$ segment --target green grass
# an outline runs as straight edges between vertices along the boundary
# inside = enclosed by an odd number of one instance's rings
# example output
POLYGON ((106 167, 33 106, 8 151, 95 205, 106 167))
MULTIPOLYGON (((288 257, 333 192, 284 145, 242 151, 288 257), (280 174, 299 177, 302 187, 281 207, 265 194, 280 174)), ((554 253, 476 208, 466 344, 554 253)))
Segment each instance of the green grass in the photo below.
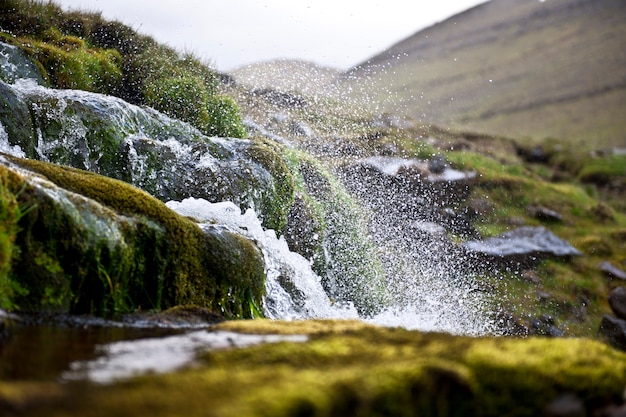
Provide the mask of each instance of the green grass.
POLYGON ((103 19, 99 13, 77 12, 66 12, 53 2, 46 3, 28 0, 7 0, 0 3, 0 35, 3 40, 24 49, 39 67, 43 75, 53 87, 86 90, 117 96, 131 103, 141 105, 148 104, 171 116, 190 123, 207 135, 231 137, 245 137, 247 133, 242 123, 239 108, 231 98, 224 96, 220 89, 219 75, 209 65, 191 54, 182 54, 172 48, 158 43, 148 36, 140 34, 122 23, 103 19))

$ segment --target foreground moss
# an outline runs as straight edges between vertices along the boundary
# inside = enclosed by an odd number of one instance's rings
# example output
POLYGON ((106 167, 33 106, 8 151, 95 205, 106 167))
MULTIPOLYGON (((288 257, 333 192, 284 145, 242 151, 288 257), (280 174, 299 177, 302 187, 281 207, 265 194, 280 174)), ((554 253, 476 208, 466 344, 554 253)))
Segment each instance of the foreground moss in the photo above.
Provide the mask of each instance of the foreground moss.
POLYGON ((143 377, 106 386, 84 384, 0 383, 0 398, 22 416, 67 416, 143 415, 162 416, 187 415, 223 416, 431 416, 473 415, 496 416, 508 415, 525 416, 544 415, 548 405, 564 394, 572 395, 582 402, 587 412, 592 413, 612 404, 620 404, 626 382, 626 355, 598 342, 584 339, 520 339, 486 338, 480 339, 376 327, 357 322, 310 321, 285 323, 260 320, 220 324, 215 329, 254 333, 309 334, 309 341, 304 343, 286 343, 212 352, 201 355, 198 367, 167 375, 143 377))

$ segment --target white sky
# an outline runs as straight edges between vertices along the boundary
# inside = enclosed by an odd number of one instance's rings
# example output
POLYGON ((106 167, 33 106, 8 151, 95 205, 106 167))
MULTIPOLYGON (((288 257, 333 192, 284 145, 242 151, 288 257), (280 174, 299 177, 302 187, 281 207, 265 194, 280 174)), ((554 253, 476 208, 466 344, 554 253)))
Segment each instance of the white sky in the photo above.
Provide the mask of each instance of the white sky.
POLYGON ((55 0, 62 8, 101 12, 104 18, 118 20, 177 49, 192 52, 224 72, 246 64, 280 58, 301 59, 345 70, 365 60, 417 31, 481 3, 486 0, 352 0, 165 0, 138 1, 133 0, 55 0))

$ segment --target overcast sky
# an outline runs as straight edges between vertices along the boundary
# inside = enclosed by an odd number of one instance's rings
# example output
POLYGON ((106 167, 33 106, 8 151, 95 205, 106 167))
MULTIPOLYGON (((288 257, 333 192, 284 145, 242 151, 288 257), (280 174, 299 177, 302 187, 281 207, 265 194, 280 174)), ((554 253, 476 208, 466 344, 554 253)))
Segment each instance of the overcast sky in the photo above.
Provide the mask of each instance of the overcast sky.
POLYGON ((102 12, 104 18, 118 20, 179 50, 190 51, 225 72, 246 64, 280 58, 304 59, 322 65, 346 69, 363 61, 417 31, 481 3, 486 0, 350 0, 165 0, 137 1, 129 0, 56 0, 63 8, 102 12))

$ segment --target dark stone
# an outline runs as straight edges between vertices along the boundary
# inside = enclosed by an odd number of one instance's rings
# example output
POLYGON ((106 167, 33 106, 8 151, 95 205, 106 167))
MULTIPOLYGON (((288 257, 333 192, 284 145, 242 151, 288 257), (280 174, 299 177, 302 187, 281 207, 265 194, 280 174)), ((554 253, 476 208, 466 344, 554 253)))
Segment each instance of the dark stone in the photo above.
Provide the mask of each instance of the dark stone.
POLYGON ((599 264, 598 268, 608 276, 614 278, 622 280, 626 280, 626 272, 620 269, 609 262, 605 261, 599 264))
POLYGON ((295 135, 297 136, 312 137, 314 136, 312 129, 305 123, 301 121, 295 121, 291 123, 290 122, 289 128, 290 132, 295 135))
POLYGON ((0 42, 0 79, 8 83, 12 83, 19 79, 29 79, 33 80, 40 85, 45 85, 46 83, 35 63, 33 62, 23 50, 13 45, 0 42))
POLYGON ((495 209, 493 203, 485 198, 479 198, 477 199, 472 199, 463 210, 465 214, 471 218, 476 218, 485 216, 493 213, 495 209))
POLYGON ((435 174, 442 174, 448 167, 447 161, 443 155, 435 155, 430 159, 428 163, 428 167, 430 171, 431 172, 435 174))
POLYGON ((527 207, 527 211, 530 217, 534 217, 541 220, 549 221, 558 222, 562 221, 562 216, 557 212, 548 208, 541 206, 532 205, 527 207))
POLYGON ((255 89, 251 92, 254 96, 258 96, 262 97, 270 103, 282 108, 304 108, 308 107, 308 102, 304 97, 296 94, 283 92, 269 88, 265 88, 263 89, 255 89))
POLYGON ((35 146, 37 139, 28 106, 10 86, 0 80, 0 125, 4 128, 9 146, 19 146, 26 156, 33 158, 36 156, 35 146))
POLYGON ((626 287, 618 287, 612 290, 608 298, 609 303, 614 313, 618 318, 626 320, 626 287))
POLYGON ((610 315, 604 315, 599 328, 599 333, 605 337, 612 346, 618 349, 626 351, 626 320, 621 319, 610 315))
POLYGON ((548 315, 544 315, 531 319, 530 321, 532 332, 533 334, 552 337, 560 337, 564 336, 564 332, 557 327, 555 321, 553 317, 548 315))

